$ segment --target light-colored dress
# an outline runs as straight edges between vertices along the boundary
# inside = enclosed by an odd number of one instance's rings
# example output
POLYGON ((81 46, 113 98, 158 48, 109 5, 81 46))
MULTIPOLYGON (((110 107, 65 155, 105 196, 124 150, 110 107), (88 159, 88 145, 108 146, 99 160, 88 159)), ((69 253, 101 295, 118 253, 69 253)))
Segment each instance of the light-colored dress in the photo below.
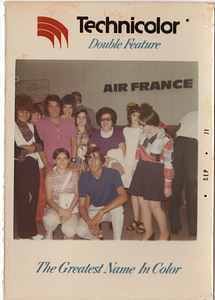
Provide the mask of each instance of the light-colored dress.
POLYGON ((125 127, 123 130, 124 138, 125 136, 126 148, 125 161, 124 165, 125 173, 123 176, 123 183, 125 188, 129 188, 132 179, 132 175, 133 167, 135 159, 135 155, 138 145, 141 132, 141 128, 139 127, 135 128, 129 127, 125 127))
MULTIPOLYGON (((59 204, 59 194, 62 193, 69 194, 74 193, 75 182, 76 176, 76 171, 73 172, 71 177, 67 185, 63 191, 62 187, 68 175, 69 171, 69 169, 67 169, 66 173, 62 175, 63 174, 59 174, 55 169, 53 174, 49 174, 47 175, 49 179, 52 191, 53 200, 58 206, 59 204)), ((46 232, 45 239, 52 239, 53 237, 53 233, 57 227, 60 223, 60 214, 55 210, 47 205, 46 210, 45 210, 43 219, 44 225, 46 232)), ((71 218, 62 224, 61 229, 66 239, 67 238, 72 238, 76 233, 76 229, 79 219, 79 215, 78 213, 74 213, 71 218)))
POLYGON ((53 174, 48 174, 49 179, 52 191, 53 200, 58 206, 59 204, 59 194, 62 193, 69 194, 74 193, 74 186, 76 175, 76 171, 73 172, 71 177, 67 185, 63 191, 61 190, 64 183, 69 173, 69 169, 67 169, 66 173, 62 175, 63 174, 59 174, 55 169, 53 174))

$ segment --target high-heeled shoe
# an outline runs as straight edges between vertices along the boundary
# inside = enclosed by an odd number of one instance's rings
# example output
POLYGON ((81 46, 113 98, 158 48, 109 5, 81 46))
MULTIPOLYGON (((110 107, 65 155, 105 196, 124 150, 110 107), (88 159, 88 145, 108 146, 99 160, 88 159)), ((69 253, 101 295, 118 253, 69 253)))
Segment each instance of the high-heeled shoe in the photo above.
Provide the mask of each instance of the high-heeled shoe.
POLYGON ((151 241, 155 239, 155 233, 153 232, 151 236, 150 236, 148 240, 147 238, 147 242, 149 240, 151 240, 151 241))

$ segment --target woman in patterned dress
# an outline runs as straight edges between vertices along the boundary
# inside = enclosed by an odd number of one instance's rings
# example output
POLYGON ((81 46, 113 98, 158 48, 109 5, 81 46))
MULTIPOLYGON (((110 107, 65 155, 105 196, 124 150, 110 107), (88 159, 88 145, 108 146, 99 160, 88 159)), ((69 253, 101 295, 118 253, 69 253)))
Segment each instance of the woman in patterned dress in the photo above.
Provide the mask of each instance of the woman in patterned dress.
POLYGON ((74 209, 78 202, 78 192, 77 185, 79 176, 76 170, 72 171, 69 170, 68 167, 70 155, 66 149, 62 148, 59 148, 54 151, 53 155, 53 159, 56 165, 56 168, 54 168, 54 173, 47 174, 45 180, 45 184, 47 203, 48 204, 43 217, 44 226, 46 231, 45 239, 53 239, 53 233, 59 224, 63 224, 62 225, 61 229, 64 235, 65 239, 73 238, 76 233, 76 229, 79 218, 79 213, 72 213, 74 209), (61 193, 68 194, 73 194, 74 192, 74 197, 69 208, 68 209, 64 209, 59 206, 59 196, 61 193), (63 185, 67 178, 70 171, 72 174, 65 188, 62 190, 63 185))
POLYGON ((75 122, 77 135, 78 148, 77 152, 76 167, 80 175, 86 173, 87 171, 87 166, 85 161, 85 157, 84 157, 89 147, 89 143, 92 133, 92 128, 90 118, 88 112, 84 109, 80 109, 76 114, 75 118, 75 122))

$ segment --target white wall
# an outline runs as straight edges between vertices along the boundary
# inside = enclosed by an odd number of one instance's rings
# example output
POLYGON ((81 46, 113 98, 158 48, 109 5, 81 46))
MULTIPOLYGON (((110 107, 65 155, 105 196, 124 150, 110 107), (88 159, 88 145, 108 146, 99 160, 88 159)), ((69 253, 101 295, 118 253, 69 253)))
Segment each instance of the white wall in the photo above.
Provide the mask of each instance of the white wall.
POLYGON ((167 125, 176 125, 182 117, 189 112, 198 108, 198 64, 195 62, 163 62, 141 61, 97 61, 53 60, 17 60, 16 67, 16 76, 19 76, 19 80, 49 79, 50 85, 50 94, 56 94, 61 98, 66 94, 78 91, 82 94, 83 100, 83 104, 94 109, 95 113, 100 108, 104 106, 109 106, 116 110, 118 117, 117 125, 122 125, 126 124, 126 107, 127 103, 132 102, 139 104, 146 102, 153 106, 154 110, 158 112, 161 120, 167 125), (173 81, 179 79, 193 79, 193 88, 170 89, 141 91, 138 89, 131 91, 131 83, 136 82, 149 82, 165 80, 165 81, 172 80, 173 81), (114 84, 117 83, 128 83, 127 92, 103 92, 105 84, 114 84))

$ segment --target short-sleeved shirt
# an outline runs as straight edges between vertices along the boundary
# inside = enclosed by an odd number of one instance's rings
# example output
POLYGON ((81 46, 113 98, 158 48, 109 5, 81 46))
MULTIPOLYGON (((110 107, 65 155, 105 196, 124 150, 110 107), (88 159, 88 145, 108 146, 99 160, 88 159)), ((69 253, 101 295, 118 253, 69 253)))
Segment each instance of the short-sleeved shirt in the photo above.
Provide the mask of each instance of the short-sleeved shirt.
POLYGON ((182 137, 192 138, 198 140, 198 110, 191 112, 184 117, 183 117, 181 121, 180 120, 181 125, 180 129, 177 132, 177 137, 181 136, 182 137))
POLYGON ((95 206, 96 207, 105 206, 112 202, 118 195, 117 190, 119 187, 123 186, 120 174, 117 170, 109 168, 103 167, 102 168, 102 173, 98 180, 96 178, 92 176, 91 171, 89 171, 81 176, 79 179, 78 183, 78 187, 79 197, 83 198, 87 198, 86 197, 88 193, 90 197, 90 204, 95 206))
POLYGON ((52 121, 47 117, 45 117, 37 122, 36 127, 38 132, 41 139, 43 139, 44 145, 44 149, 48 162, 53 165, 54 163, 52 158, 53 154, 54 151, 58 148, 65 148, 71 155, 71 137, 76 137, 76 130, 75 125, 72 119, 65 119, 65 120, 61 118, 59 121, 59 127, 58 131, 57 129, 52 121))
POLYGON ((110 137, 106 138, 102 137, 100 131, 93 132, 93 134, 90 141, 91 144, 94 144, 101 149, 103 154, 106 156, 108 151, 112 149, 116 149, 119 148, 119 144, 125 142, 125 139, 123 135, 122 131, 117 130, 113 130, 113 134, 110 137))

